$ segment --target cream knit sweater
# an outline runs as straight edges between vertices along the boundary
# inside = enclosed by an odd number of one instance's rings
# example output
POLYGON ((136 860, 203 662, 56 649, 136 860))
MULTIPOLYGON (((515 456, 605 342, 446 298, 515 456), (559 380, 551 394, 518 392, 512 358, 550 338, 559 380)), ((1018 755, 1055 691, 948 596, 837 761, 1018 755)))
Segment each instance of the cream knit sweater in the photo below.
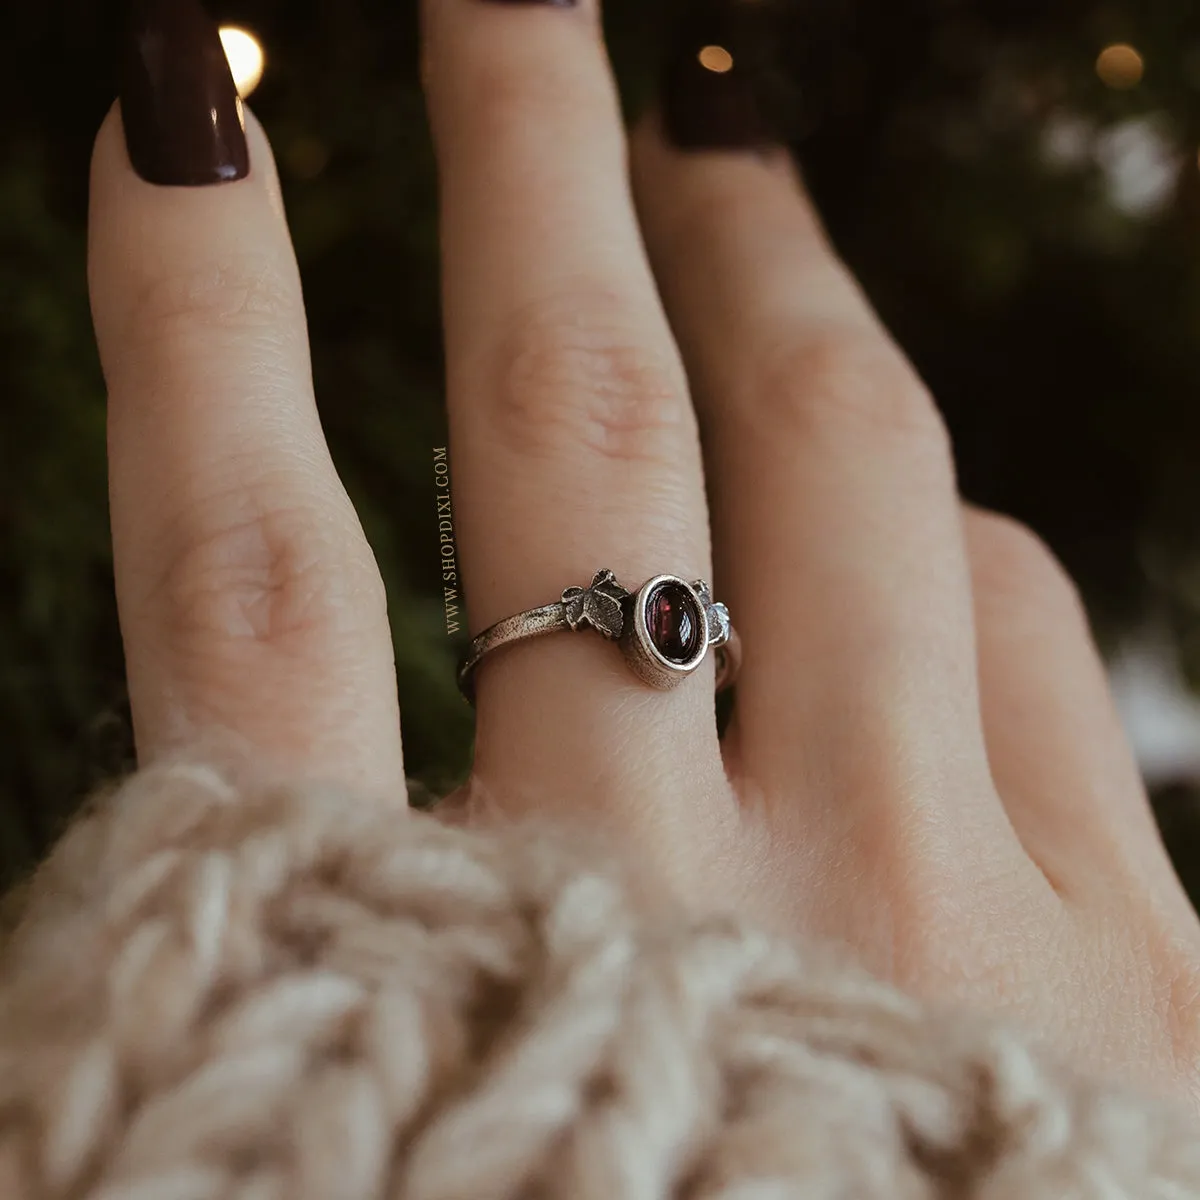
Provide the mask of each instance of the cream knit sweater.
POLYGON ((4 1200, 367 1200, 659 1200, 936 1200, 1178 1200, 1200 1196, 1200 1131, 1185 1113, 1080 1077, 1033 1051, 1019 1033, 979 1019, 935 1012, 867 976, 829 947, 783 944, 727 919, 685 919, 634 901, 620 869, 579 838, 521 829, 474 833, 403 813, 405 799, 366 801, 312 786, 258 785, 197 761, 147 769, 100 799, 67 835, 24 895, 0 962, 0 1197, 4 1200))

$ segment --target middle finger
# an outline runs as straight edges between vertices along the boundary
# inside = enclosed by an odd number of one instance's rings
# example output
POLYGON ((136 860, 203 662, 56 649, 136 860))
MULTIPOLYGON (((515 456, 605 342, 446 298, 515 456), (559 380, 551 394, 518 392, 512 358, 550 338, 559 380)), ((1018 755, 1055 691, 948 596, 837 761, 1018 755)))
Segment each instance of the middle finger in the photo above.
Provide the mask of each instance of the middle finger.
MULTIPOLYGON (((502 618, 558 600, 565 586, 584 586, 605 566, 631 591, 657 573, 710 578, 710 549, 699 442, 682 367, 643 250, 626 174, 626 143, 617 95, 603 46, 595 0, 574 4, 432 0, 425 5, 425 76, 439 164, 449 419, 461 564, 473 633, 502 618)), ((475 795, 504 794, 506 808, 618 802, 625 822, 670 820, 648 797, 683 796, 693 819, 700 794, 723 809, 729 802, 715 730, 712 658, 673 692, 653 692, 627 669, 616 649, 592 634, 541 639, 489 655, 478 668, 475 795)))

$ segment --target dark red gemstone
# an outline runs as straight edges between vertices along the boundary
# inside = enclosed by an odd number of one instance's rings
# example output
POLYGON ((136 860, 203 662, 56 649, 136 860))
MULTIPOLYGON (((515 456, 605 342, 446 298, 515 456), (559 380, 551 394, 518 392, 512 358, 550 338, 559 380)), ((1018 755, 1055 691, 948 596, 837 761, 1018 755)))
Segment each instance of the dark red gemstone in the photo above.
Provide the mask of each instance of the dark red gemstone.
POLYGON ((681 584, 666 583, 659 586, 649 597, 646 610, 649 634, 657 650, 669 661, 683 663, 690 661, 699 649, 702 630, 697 603, 689 590, 681 584))

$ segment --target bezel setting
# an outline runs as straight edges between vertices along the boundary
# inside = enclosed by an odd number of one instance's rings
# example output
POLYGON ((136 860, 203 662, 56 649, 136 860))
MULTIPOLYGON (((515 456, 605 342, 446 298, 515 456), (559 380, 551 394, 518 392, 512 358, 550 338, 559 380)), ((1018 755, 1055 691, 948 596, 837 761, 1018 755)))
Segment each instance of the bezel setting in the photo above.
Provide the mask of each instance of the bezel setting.
POLYGON ((475 704, 474 671, 484 657, 523 641, 563 631, 593 631, 618 644, 630 669, 644 682, 659 690, 672 689, 697 670, 712 647, 715 661, 714 690, 719 692, 735 683, 741 664, 741 643, 724 604, 713 602, 708 583, 701 578, 690 582, 673 574, 656 575, 632 593, 622 586, 611 569, 597 571, 588 585, 564 588, 560 600, 504 618, 473 637, 469 651, 460 660, 457 677, 460 690, 467 701, 475 704), (673 600, 654 604, 665 588, 674 592, 673 600))
POLYGON ((699 667, 707 652, 712 632, 711 610, 696 585, 674 575, 662 574, 647 580, 632 598, 629 614, 621 638, 622 649, 630 666, 644 681, 661 690, 674 688, 699 667), (666 655, 656 639, 651 621, 651 605, 663 587, 674 587, 683 600, 694 630, 695 647, 685 660, 681 661, 666 655))

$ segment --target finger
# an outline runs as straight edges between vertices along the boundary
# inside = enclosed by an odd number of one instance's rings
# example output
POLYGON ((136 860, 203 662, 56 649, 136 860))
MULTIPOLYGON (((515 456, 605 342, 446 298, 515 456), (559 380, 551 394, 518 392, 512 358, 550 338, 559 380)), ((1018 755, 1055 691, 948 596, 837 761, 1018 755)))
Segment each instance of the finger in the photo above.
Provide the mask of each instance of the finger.
POLYGON ((965 517, 978 635, 983 718, 992 773, 1017 833, 1029 853, 1062 895, 1076 897, 1123 892, 1169 891, 1191 909, 1177 882, 1111 695, 1103 663, 1091 636, 1086 611, 1070 578, 1047 547, 1029 529, 1008 518, 968 506, 965 517))
MULTIPOLYGON (((706 577, 709 553, 700 453, 682 368, 642 248, 627 182, 623 126, 593 2, 573 6, 440 0, 425 4, 426 77, 442 187, 442 230, 450 424, 459 542, 473 633, 513 613, 557 601, 566 585, 586 586, 599 568, 611 568, 630 591, 658 573, 706 577)), ((646 795, 674 795, 691 809, 705 781, 723 780, 716 738, 711 660, 674 692, 654 692, 629 672, 615 649, 596 636, 563 633, 486 657, 479 669, 475 777, 493 793, 523 796, 527 805, 592 804, 601 794, 644 813, 646 795)))
POLYGON ((808 803, 795 806, 813 845, 839 838, 847 821, 932 851, 931 839, 948 850, 965 840, 990 855, 1003 837, 1018 851, 988 778, 978 699, 970 589, 952 458, 944 426, 931 400, 829 247, 785 154, 682 152, 667 144, 652 119, 639 126, 634 143, 634 178, 651 255, 689 368, 705 431, 718 578, 740 620, 745 656, 733 726, 733 754, 746 781, 767 795, 795 797, 798 780, 809 780, 808 803), (811 793, 821 780, 837 799, 832 805, 811 793), (813 822, 832 824, 818 837, 813 822))
POLYGON ((363 786, 393 788, 403 780, 394 676, 382 584, 365 538, 328 455, 312 394, 301 291, 267 141, 252 118, 247 124, 249 175, 217 186, 156 186, 132 166, 162 183, 211 181, 238 174, 237 107, 196 65, 217 38, 203 14, 185 4, 143 6, 144 40, 164 57, 156 86, 127 79, 121 114, 114 108, 98 134, 92 168, 89 269, 95 325, 109 394, 110 493, 116 578, 139 760, 149 761, 182 741, 231 736, 290 768, 363 786), (200 94, 202 113, 194 110, 205 77, 218 100, 200 94))

